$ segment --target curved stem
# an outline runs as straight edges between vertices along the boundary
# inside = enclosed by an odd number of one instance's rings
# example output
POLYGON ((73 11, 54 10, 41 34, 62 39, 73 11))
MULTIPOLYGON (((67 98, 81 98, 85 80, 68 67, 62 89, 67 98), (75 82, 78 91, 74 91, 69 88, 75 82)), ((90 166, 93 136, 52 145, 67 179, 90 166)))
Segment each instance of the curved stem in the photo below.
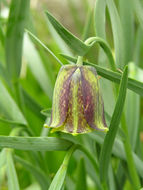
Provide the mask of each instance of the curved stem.
POLYGON ((87 39, 84 43, 87 45, 91 46, 95 43, 99 43, 100 45, 103 49, 107 56, 108 57, 111 68, 113 71, 116 71, 116 66, 113 55, 112 54, 111 48, 109 46, 106 42, 106 41, 99 37, 91 37, 87 39))

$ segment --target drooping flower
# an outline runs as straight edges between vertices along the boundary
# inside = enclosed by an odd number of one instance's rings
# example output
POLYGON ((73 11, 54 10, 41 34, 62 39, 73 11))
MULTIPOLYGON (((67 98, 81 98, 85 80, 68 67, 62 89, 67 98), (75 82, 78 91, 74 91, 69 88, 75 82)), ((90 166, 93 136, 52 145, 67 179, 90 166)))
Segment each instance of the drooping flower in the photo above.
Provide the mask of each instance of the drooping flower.
POLYGON ((94 67, 88 66, 69 65, 61 66, 56 82, 53 95, 53 101, 51 119, 49 125, 45 124, 44 126, 53 128, 51 132, 60 131, 76 135, 82 133, 87 133, 96 130, 104 131, 108 131, 104 116, 104 107, 102 97, 100 91, 99 84, 96 71, 94 67))

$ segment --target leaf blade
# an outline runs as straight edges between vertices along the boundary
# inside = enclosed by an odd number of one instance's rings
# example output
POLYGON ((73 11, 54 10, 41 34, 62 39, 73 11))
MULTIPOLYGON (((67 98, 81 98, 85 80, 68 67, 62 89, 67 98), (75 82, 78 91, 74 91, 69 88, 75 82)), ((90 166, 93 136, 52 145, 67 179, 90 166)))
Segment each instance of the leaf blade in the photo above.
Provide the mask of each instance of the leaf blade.
POLYGON ((7 162, 7 169, 6 169, 8 180, 8 189, 11 190, 20 190, 19 184, 15 168, 13 161, 12 153, 11 150, 7 149, 7 154, 6 152, 7 160, 6 158, 7 162))
POLYGON ((68 45, 71 49, 75 51, 77 54, 82 56, 88 51, 89 47, 87 46, 80 40, 71 33, 66 29, 47 11, 46 10, 46 14, 50 22, 53 26, 57 32, 68 45))
POLYGON ((63 162, 55 176, 49 188, 49 190, 61 190, 62 187, 65 179, 68 165, 70 158, 76 147, 74 144, 69 150, 66 155, 63 162))
POLYGON ((29 11, 30 1, 28 0, 22 1, 17 0, 13 0, 11 3, 7 29, 5 43, 6 61, 8 72, 10 76, 11 79, 15 81, 19 76, 21 67, 22 49, 23 39, 24 29, 27 17, 29 11))
POLYGON ((4 147, 16 149, 23 150, 47 151, 51 151, 58 150, 56 151, 63 150, 67 150, 72 144, 72 142, 62 139, 54 137, 18 137, 4 136, 0 136, 0 148, 4 148, 4 147))
POLYGON ((128 68, 126 67, 122 76, 119 93, 113 114, 111 120, 110 124, 109 131, 105 137, 105 139, 101 150, 100 159, 100 165, 99 163, 100 169, 100 177, 102 182, 106 181, 107 179, 107 175, 108 167, 110 159, 112 148, 115 138, 118 128, 120 122, 121 116, 123 109, 126 95, 126 91, 128 78, 128 68))

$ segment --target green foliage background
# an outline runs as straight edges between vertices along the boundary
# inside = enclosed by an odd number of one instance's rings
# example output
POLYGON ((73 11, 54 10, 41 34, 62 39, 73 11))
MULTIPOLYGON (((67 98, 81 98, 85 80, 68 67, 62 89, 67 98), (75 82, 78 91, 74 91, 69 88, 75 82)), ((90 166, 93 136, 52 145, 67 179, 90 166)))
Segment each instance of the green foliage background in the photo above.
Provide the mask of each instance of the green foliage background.
POLYGON ((88 0, 72 1, 74 0, 56 1, 47 1, 13 0, 9 1, 5 0, 0 0, 0 189, 19 190, 19 189, 26 190, 81 190, 139 190, 143 185, 143 106, 142 102, 143 88, 143 5, 141 0, 97 0, 94 2, 88 0), (104 101, 106 120, 110 131, 106 134, 99 132, 93 132, 85 135, 81 135, 74 137, 72 135, 60 133, 50 134, 49 129, 43 128, 43 124, 49 120, 51 111, 53 90, 56 78, 61 65, 75 63, 79 55, 84 57, 84 64, 92 65, 96 68, 97 72, 101 77, 100 82, 104 101), (90 37, 94 37, 88 40, 88 44, 83 42, 90 37))

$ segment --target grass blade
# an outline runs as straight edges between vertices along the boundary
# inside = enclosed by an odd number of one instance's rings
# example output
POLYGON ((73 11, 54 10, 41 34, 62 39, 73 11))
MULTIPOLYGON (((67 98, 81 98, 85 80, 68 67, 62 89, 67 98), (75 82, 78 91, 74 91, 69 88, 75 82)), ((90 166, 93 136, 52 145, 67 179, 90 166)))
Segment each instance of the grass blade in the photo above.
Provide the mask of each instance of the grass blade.
MULTIPOLYGON (((118 157, 118 158, 126 161, 126 156, 123 144, 121 140, 117 138, 116 138, 114 142, 114 143, 113 147, 112 152, 114 156, 118 157)), ((135 161, 135 165, 138 172, 141 177, 143 178, 143 162, 133 151, 133 157, 135 161)), ((104 135, 100 133, 96 133, 88 135, 97 142, 102 145, 104 141, 104 135)))
POLYGON ((40 45, 51 54, 60 65, 64 65, 63 64, 58 58, 57 56, 56 58, 56 55, 43 43, 32 33, 30 31, 26 30, 27 32, 37 43, 38 44, 40 45))
POLYGON ((106 5, 106 1, 104 0, 96 0, 95 4, 94 17, 95 30, 96 36, 101 37, 104 39, 106 39, 105 30, 105 21, 106 5))
POLYGON ((68 151, 65 157, 63 162, 55 176, 49 188, 49 190, 61 190, 62 187, 66 176, 67 169, 69 162, 71 156, 74 151, 75 151, 76 147, 74 144, 68 151))
MULTIPOLYGON (((85 61, 83 63, 86 65, 90 65, 96 68, 98 75, 99 75, 111 81, 119 84, 121 79, 121 74, 117 72, 114 72, 110 70, 97 65, 96 64, 85 61)), ((128 81, 127 88, 133 91, 141 96, 143 96, 143 83, 134 79, 128 78, 128 81)), ((74 62, 75 64, 77 61, 77 59, 73 57, 62 54, 61 55, 70 61, 74 62)))
POLYGON ((34 46, 34 45, 27 34, 26 34, 24 38, 24 56, 27 61, 29 66, 31 70, 31 71, 40 85, 43 90, 49 98, 50 100, 52 99, 52 95, 53 87, 50 79, 47 73, 46 74, 46 69, 45 69, 40 56, 38 52, 34 46))
POLYGON ((12 120, 17 123, 22 123, 20 124, 26 125, 27 123, 24 117, 14 100, 8 90, 6 86, 2 80, 0 80, 0 97, 1 115, 5 117, 4 118, 8 120, 12 120))
POLYGON ((46 10, 46 14, 50 22, 53 26, 57 32, 61 37, 73 51, 74 51, 79 55, 83 56, 88 51, 89 47, 87 46, 80 40, 71 33, 66 29, 47 11, 46 10))
POLYGON ((7 149, 6 152, 7 150, 6 154, 7 158, 7 169, 6 169, 8 181, 8 189, 11 190, 20 190, 19 184, 15 168, 13 161, 12 153, 11 150, 7 149))
POLYGON ((132 1, 128 0, 124 1, 125 0, 120 0, 119 2, 120 14, 122 27, 123 31, 123 35, 125 47, 125 64, 129 64, 127 63, 132 60, 133 51, 134 43, 133 38, 134 40, 134 18, 133 9, 133 5, 132 1))
POLYGON ((124 58, 124 44, 123 33, 120 19, 117 9, 113 0, 106 0, 107 5, 110 16, 112 28, 114 41, 115 53, 116 65, 121 68, 123 68, 124 64, 125 64, 124 61, 125 61, 124 58))
POLYGON ((75 190, 80 190, 78 189, 87 190, 86 177, 86 172, 84 163, 84 159, 82 157, 79 162, 78 168, 77 171, 76 186, 75 190))
POLYGON ((141 27, 143 30, 143 8, 142 3, 138 0, 133 0, 133 6, 136 14, 141 27))
POLYGON ((5 165, 6 161, 6 149, 3 149, 0 153, 0 169, 5 165))
MULTIPOLYGON (((140 111, 140 97, 136 94, 130 91, 127 92, 126 107, 126 119, 128 123, 127 122, 128 129, 131 145, 134 151, 137 146, 139 129, 140 111)), ((134 63, 129 63, 129 76, 135 79, 139 80, 143 82, 143 70, 139 69, 134 63)))
POLYGON ((130 143, 128 131, 126 119, 124 114, 122 117, 122 118, 121 122, 123 130, 126 135, 126 137, 124 141, 123 140, 124 146, 124 147, 126 154, 127 163, 129 172, 132 182, 133 185, 135 190, 138 190, 141 186, 139 177, 136 170, 135 162, 133 156, 131 145, 130 143))
POLYGON ((22 48, 23 39, 24 29, 28 13, 29 13, 29 7, 30 1, 28 0, 22 1, 24 0, 12 0, 10 8, 10 12, 8 22, 6 36, 5 42, 6 46, 5 45, 6 57, 6 62, 8 71, 8 75, 9 73, 11 79, 15 80, 19 77, 21 66, 22 48))
POLYGON ((101 180, 102 182, 106 182, 107 178, 108 168, 110 160, 111 152, 112 152, 112 148, 116 135, 120 121, 123 110, 126 94, 127 83, 128 79, 128 68, 126 67, 123 74, 120 85, 119 93, 113 114, 111 120, 110 124, 109 131, 105 137, 105 139, 101 150, 100 159, 100 174, 101 180))
POLYGON ((29 172, 33 174, 33 177, 34 175, 37 181, 38 181, 41 186, 42 190, 47 190, 47 189, 49 186, 48 178, 47 178, 43 172, 43 171, 38 168, 37 168, 27 161, 26 161, 18 156, 14 156, 14 159, 18 162, 24 166, 24 168, 26 168, 29 172))
POLYGON ((72 142, 62 139, 54 137, 18 137, 4 136, 0 136, 0 148, 6 148, 4 147, 10 148, 22 150, 42 151, 52 151, 65 150, 69 149, 72 144, 72 142))

